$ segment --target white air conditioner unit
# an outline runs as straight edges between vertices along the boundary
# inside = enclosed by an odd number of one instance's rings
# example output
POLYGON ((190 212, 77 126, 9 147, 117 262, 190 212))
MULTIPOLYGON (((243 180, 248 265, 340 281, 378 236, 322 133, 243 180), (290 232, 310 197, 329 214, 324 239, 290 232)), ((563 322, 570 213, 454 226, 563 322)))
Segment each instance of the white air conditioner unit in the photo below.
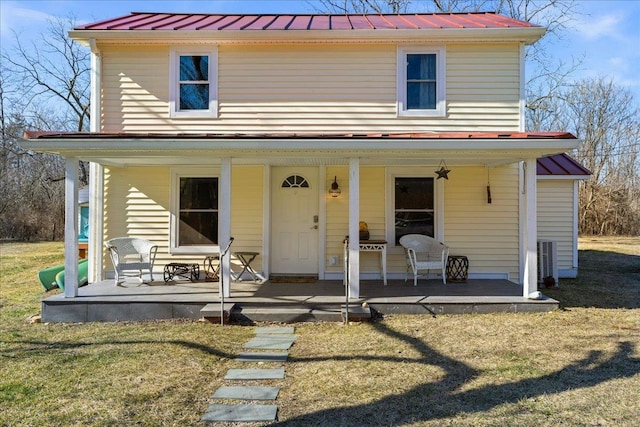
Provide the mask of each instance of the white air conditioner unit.
POLYGON ((543 283, 545 278, 551 276, 554 280, 555 286, 558 286, 557 248, 557 242, 553 240, 538 240, 537 243, 538 271, 538 282, 543 283))

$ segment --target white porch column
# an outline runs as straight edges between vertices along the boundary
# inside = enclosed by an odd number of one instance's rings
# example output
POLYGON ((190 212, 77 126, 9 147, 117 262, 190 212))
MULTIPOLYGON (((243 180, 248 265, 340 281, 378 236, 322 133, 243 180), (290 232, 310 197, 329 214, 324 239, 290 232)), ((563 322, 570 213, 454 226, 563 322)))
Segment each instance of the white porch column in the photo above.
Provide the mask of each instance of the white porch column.
MULTIPOLYGON (((223 158, 221 162, 220 178, 219 211, 219 223, 218 238, 221 249, 225 248, 229 241, 231 236, 231 169, 232 163, 231 158, 223 158)), ((231 250, 221 259, 221 275, 223 287, 223 293, 224 297, 230 297, 230 282, 231 278, 230 269, 231 250)))
POLYGON ((358 158, 353 158, 349 160, 349 225, 348 229, 349 233, 349 272, 349 298, 359 298, 359 275, 359 205, 359 165, 360 163, 358 158))
POLYGON ((524 204, 523 211, 523 242, 524 262, 523 295, 525 298, 531 293, 537 291, 537 172, 536 174, 537 164, 535 157, 534 159, 528 159, 522 164, 524 169, 523 174, 523 198, 524 204))
POLYGON ((104 229, 104 171, 103 166, 97 163, 90 162, 89 185, 89 227, 88 258, 89 262, 88 267, 88 279, 90 283, 94 283, 103 280, 103 251, 104 229))
MULTIPOLYGON (((91 162, 89 174, 89 204, 88 269, 88 279, 91 284, 104 279, 103 261, 104 217, 104 170, 102 165, 91 162)), ((90 132, 101 132, 101 114, 102 60, 101 53, 96 44, 95 39, 90 39, 91 57, 91 80, 90 125, 90 132)))
POLYGON ((79 161, 77 157, 66 158, 65 187, 65 244, 64 248, 65 264, 65 285, 64 294, 65 298, 78 297, 78 201, 79 161))

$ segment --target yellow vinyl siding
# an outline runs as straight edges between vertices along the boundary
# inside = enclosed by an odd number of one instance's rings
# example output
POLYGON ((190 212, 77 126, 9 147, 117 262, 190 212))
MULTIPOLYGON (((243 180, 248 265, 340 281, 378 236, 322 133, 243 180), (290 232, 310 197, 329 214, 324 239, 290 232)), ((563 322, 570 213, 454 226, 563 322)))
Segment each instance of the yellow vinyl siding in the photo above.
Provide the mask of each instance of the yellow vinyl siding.
POLYGON ((335 132, 339 133, 366 132, 478 131, 519 130, 519 46, 515 44, 459 44, 446 46, 446 85, 447 117, 439 118, 398 117, 396 113, 396 44, 276 44, 271 45, 259 44, 220 45, 218 49, 218 83, 219 115, 218 119, 169 118, 169 46, 102 46, 103 64, 103 130, 112 132, 203 133, 335 132))
POLYGON ((327 272, 342 272, 344 267, 343 250, 343 241, 348 232, 349 196, 349 189, 348 178, 349 174, 348 167, 326 167, 326 177, 325 188, 329 188, 335 176, 342 192, 339 198, 331 198, 326 192, 326 205, 325 209, 326 215, 326 241, 325 264, 327 272), (338 256, 339 262, 337 266, 330 266, 330 258, 333 256, 338 256))
MULTIPOLYGON (((146 238, 158 245, 155 271, 162 271, 163 266, 170 262, 189 262, 201 265, 205 255, 187 255, 169 254, 170 212, 170 167, 129 167, 125 168, 105 168, 105 241, 112 238, 125 236, 146 238)), ((262 251, 262 214, 263 168, 259 166, 234 166, 232 177, 232 235, 235 239, 233 251, 262 251)), ((105 253, 104 262, 105 270, 112 270, 111 262, 105 253)), ((262 264, 260 256, 252 264, 259 272, 262 264)))
POLYGON ((492 203, 487 204, 487 169, 479 167, 461 167, 452 172, 451 177, 444 185, 445 189, 445 242, 450 248, 450 253, 456 255, 464 255, 468 257, 470 265, 469 269, 470 273, 509 273, 510 280, 519 280, 519 220, 518 172, 517 165, 494 168, 490 168, 492 203))
POLYGON ((538 239, 547 239, 557 241, 558 269, 573 269, 573 256, 574 226, 573 222, 574 198, 574 180, 538 180, 537 203, 538 235, 538 239))
POLYGON ((153 132, 153 126, 166 121, 169 116, 168 100, 169 96, 169 51, 166 46, 129 46, 125 48, 114 48, 106 47, 101 49, 102 57, 103 131, 110 132, 119 132, 123 131, 134 132, 153 132))
MULTIPOLYGON (((254 269, 259 272, 263 270, 262 261, 262 249, 264 232, 263 227, 263 166, 233 166, 232 171, 231 222, 231 236, 235 238, 232 248, 232 252, 243 251, 259 252, 260 254, 251 264, 254 269)), ((238 262, 231 260, 234 264, 239 266, 238 262)))
MULTIPOLYGON (((519 277, 519 221, 518 170, 516 165, 491 168, 492 204, 488 204, 486 196, 487 169, 480 167, 456 167, 449 180, 444 182, 445 243, 450 246, 452 254, 466 255, 470 262, 470 273, 509 274, 509 279, 517 281, 519 277)), ((327 167, 327 188, 335 175, 342 189, 341 197, 335 199, 327 198, 326 208, 327 228, 327 241, 325 259, 327 272, 341 272, 343 267, 342 252, 342 242, 348 230, 348 167, 327 167), (340 265, 333 267, 329 265, 331 256, 340 256, 340 265)), ((360 168, 360 219, 368 223, 371 239, 385 238, 385 204, 394 202, 385 200, 386 167, 364 167, 360 168)), ((387 263, 389 273, 404 273, 406 266, 403 253, 389 241, 387 263)), ((376 253, 361 253, 361 273, 379 272, 379 260, 376 253)), ((436 165, 424 166, 428 176, 435 169, 436 165)))

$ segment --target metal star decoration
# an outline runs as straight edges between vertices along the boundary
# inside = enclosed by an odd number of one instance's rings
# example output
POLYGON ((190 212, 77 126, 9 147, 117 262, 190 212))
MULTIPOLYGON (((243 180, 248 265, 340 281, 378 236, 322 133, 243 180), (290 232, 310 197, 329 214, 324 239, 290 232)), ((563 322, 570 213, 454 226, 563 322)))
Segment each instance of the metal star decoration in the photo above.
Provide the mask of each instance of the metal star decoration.
POLYGON ((442 159, 439 165, 439 169, 434 172, 438 175, 437 179, 444 178, 448 180, 448 173, 452 171, 448 169, 447 168, 446 163, 442 159))

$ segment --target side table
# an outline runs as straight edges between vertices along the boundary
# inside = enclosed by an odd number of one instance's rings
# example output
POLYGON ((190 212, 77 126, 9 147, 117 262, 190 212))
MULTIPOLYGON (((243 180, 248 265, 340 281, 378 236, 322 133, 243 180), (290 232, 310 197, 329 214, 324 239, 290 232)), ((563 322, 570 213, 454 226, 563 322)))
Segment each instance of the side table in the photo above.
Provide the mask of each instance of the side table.
POLYGON ((234 252, 235 257, 240 261, 242 268, 241 272, 236 276, 239 282, 246 271, 251 276, 254 281, 259 281, 263 280, 257 272, 252 268, 251 264, 254 260, 259 254, 259 252, 248 252, 234 252))
POLYGON ((210 256, 206 256, 203 263, 203 268, 205 275, 205 281, 218 281, 219 277, 220 265, 220 255, 214 255, 210 256), (217 264, 213 263, 217 260, 217 264))
POLYGON ((466 282, 468 278, 468 272, 469 262, 467 256, 457 255, 449 255, 447 260, 446 273, 447 281, 456 282, 466 282))

